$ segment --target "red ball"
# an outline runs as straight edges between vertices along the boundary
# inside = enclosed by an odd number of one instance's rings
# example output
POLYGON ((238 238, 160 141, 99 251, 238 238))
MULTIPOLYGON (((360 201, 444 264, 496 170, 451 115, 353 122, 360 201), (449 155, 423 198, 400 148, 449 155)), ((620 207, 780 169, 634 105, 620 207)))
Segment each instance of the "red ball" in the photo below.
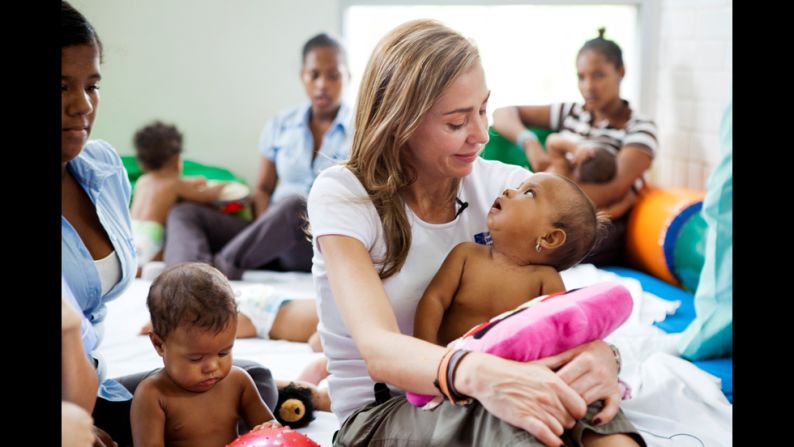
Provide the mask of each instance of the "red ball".
POLYGON ((308 437, 288 427, 268 427, 259 430, 251 431, 239 437, 234 441, 225 447, 319 447, 321 446, 308 437))

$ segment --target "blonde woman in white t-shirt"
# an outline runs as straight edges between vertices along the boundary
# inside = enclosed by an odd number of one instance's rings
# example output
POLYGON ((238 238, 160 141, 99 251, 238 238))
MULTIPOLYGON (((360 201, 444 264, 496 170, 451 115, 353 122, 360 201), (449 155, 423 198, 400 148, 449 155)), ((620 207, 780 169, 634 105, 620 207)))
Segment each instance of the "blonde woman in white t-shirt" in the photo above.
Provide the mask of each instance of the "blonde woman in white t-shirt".
POLYGON ((541 361, 524 363, 502 359, 486 354, 451 350, 411 337, 417 302, 448 252, 458 243, 468 240, 487 242, 486 216, 495 196, 508 187, 515 187, 531 174, 525 169, 479 159, 479 152, 488 139, 486 109, 489 94, 477 49, 465 37, 434 21, 422 20, 405 23, 388 33, 376 48, 363 75, 356 116, 352 156, 347 165, 328 168, 317 178, 307 202, 314 245, 313 273, 318 296, 319 330, 327 357, 332 409, 343 424, 334 441, 335 445, 403 444, 420 445, 561 445, 603 440, 613 445, 640 445, 643 441, 619 410, 620 395, 615 354, 605 342, 597 341, 541 361), (433 411, 424 411, 406 402, 401 390, 446 396, 447 400, 433 411))

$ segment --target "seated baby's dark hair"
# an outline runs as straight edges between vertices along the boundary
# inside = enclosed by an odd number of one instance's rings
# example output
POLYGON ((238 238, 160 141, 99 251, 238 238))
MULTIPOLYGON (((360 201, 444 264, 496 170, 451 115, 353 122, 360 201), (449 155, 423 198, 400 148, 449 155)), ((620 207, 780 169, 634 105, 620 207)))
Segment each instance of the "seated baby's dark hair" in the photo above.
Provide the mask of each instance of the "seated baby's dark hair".
POLYGON ((558 271, 567 269, 577 264, 589 254, 605 236, 610 222, 609 216, 602 212, 598 212, 594 204, 579 186, 574 182, 566 177, 561 176, 568 184, 572 188, 577 192, 575 200, 569 203, 559 203, 556 216, 551 223, 554 227, 564 230, 567 236, 564 244, 550 253, 547 262, 558 271))
POLYGON ((141 167, 145 171, 158 170, 182 152, 182 135, 176 127, 159 121, 155 121, 137 131, 134 136, 133 140, 137 158, 141 167))
POLYGON ((575 171, 580 182, 603 183, 611 181, 615 177, 617 169, 615 153, 608 147, 601 145, 593 147, 593 156, 581 162, 575 171))
POLYGON ((150 314, 153 331, 164 340, 173 330, 182 325, 220 332, 231 322, 237 319, 237 307, 232 288, 226 277, 220 271, 205 263, 190 262, 177 264, 164 270, 151 285, 147 298, 147 304, 150 314))

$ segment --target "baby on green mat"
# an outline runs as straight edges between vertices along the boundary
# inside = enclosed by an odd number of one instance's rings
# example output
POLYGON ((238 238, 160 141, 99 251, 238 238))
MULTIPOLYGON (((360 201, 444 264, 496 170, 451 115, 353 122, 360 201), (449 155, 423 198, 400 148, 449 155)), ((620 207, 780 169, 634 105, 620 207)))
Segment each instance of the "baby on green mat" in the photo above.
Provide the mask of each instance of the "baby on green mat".
POLYGON ((211 203, 218 200, 226 183, 209 184, 205 178, 182 178, 182 135, 175 126, 157 121, 138 130, 134 137, 134 145, 138 162, 144 173, 136 182, 131 208, 132 227, 139 268, 148 262, 160 258, 164 239, 164 227, 169 210, 179 200, 187 200, 203 203, 211 203))

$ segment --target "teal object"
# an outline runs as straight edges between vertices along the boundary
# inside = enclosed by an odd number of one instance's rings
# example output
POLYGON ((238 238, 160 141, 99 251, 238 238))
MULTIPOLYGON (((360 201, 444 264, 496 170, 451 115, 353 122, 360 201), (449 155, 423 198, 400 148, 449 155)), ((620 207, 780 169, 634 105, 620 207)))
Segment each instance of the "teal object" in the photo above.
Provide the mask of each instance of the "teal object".
POLYGON ((721 160, 708 179, 707 188, 702 214, 707 226, 705 241, 705 259, 695 296, 695 305, 696 317, 683 333, 678 345, 682 357, 692 360, 701 360, 732 355, 732 264, 733 256, 732 233, 732 102, 729 102, 722 120, 720 131, 721 160))
MULTIPOLYGON (((679 247, 681 232, 686 225, 694 218, 702 212, 703 201, 698 201, 687 206, 680 210, 671 220, 666 230, 662 246, 666 265, 669 271, 674 277, 680 281, 679 270, 680 266, 677 265, 676 250, 679 247)), ((697 269, 696 275, 699 275, 702 264, 697 269)))
MULTIPOLYGON (((532 167, 523 150, 513 142, 503 136, 491 127, 489 130, 489 141, 484 148, 480 156, 485 159, 501 161, 508 164, 518 165, 532 170, 532 167)), ((547 137, 552 131, 545 129, 530 127, 530 129, 536 134, 541 145, 545 150, 545 141, 547 137)))
POLYGON ((674 269, 673 273, 679 280, 685 289, 691 292, 696 292, 704 263, 707 225, 702 213, 697 213, 688 220, 681 228, 676 241, 673 254, 674 264, 674 269))

